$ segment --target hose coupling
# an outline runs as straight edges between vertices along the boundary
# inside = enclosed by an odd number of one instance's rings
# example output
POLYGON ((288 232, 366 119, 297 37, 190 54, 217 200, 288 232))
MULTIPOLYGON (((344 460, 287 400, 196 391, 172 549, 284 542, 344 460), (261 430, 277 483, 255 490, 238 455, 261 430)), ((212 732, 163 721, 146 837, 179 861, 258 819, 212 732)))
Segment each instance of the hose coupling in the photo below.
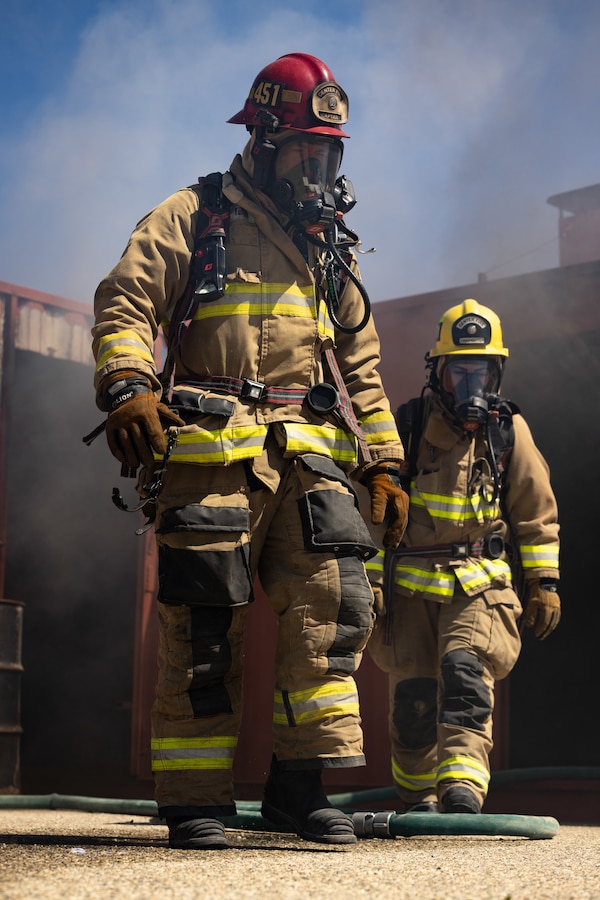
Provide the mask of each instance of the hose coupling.
POLYGON ((389 838, 393 837, 390 831, 390 823, 391 817, 396 814, 394 810, 388 810, 377 812, 355 812, 351 815, 355 833, 358 838, 389 838))

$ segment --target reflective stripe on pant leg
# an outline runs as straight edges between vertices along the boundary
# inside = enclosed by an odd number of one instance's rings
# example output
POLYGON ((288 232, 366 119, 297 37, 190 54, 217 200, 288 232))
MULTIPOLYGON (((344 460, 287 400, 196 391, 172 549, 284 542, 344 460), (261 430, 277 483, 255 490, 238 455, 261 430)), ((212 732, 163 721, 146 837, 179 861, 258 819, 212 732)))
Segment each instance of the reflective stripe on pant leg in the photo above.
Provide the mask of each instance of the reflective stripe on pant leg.
POLYGON ((310 466, 295 460, 279 488, 278 507, 265 542, 259 569, 261 580, 279 620, 278 643, 276 655, 276 687, 274 716, 275 752, 278 760, 293 766, 352 766, 364 764, 357 689, 352 675, 358 666, 372 626, 372 595, 362 560, 352 553, 364 541, 369 541, 345 475, 329 460, 311 460, 310 466), (333 520, 338 509, 334 535, 339 541, 330 541, 326 525, 333 520), (310 492, 319 493, 309 507, 306 496, 310 492), (333 552, 332 543, 341 548, 339 557, 333 552), (314 550, 313 541, 321 548, 314 550))
MULTIPOLYGON (((152 764, 159 807, 171 810, 170 814, 188 814, 192 810, 216 807, 234 811, 233 798, 232 767, 241 717, 242 670, 241 651, 247 606, 227 611, 229 627, 216 641, 216 652, 211 660, 211 642, 199 638, 202 616, 209 614, 209 608, 191 611, 187 606, 167 606, 159 604, 160 629, 159 640, 159 674, 156 699, 152 714, 152 764), (203 685, 207 692, 203 700, 203 685), (229 711, 224 710, 225 699, 229 711), (203 710, 208 714, 197 716, 203 710), (222 649, 226 643, 228 652, 222 649)), ((217 633, 217 618, 213 623, 213 636, 217 633)))
MULTIPOLYGON (((441 680, 438 737, 439 756, 438 783, 443 792, 450 783, 466 783, 473 789, 483 804, 489 783, 489 754, 493 746, 492 737, 495 680, 492 666, 500 621, 494 607, 483 594, 468 598, 458 587, 453 602, 440 610, 440 666, 441 680)), ((512 596, 512 591, 507 591, 506 596, 512 596)))

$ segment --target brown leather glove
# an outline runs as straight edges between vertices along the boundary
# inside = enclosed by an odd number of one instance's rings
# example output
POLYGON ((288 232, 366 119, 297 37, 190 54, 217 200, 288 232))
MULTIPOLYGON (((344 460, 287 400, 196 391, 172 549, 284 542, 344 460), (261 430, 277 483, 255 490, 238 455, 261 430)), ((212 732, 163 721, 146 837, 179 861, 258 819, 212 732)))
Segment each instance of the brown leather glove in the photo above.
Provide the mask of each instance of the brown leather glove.
POLYGON ((106 436, 111 453, 123 464, 134 470, 140 465, 151 466, 154 462, 153 451, 159 454, 164 454, 165 450, 164 426, 173 425, 184 426, 184 421, 164 404, 158 401, 146 376, 133 370, 122 370, 106 378, 102 384, 102 395, 105 408, 109 411, 106 426, 106 436))
POLYGON ((393 549, 400 545, 408 520, 409 497, 401 485, 399 468, 389 463, 381 463, 367 470, 361 479, 369 491, 371 502, 371 519, 373 524, 377 525, 382 524, 387 516, 389 523, 383 539, 384 548, 393 549))
POLYGON ((543 641, 558 626, 561 616, 560 598, 557 591, 557 581, 552 579, 536 579, 528 582, 529 594, 524 619, 524 627, 534 627, 534 635, 543 641))

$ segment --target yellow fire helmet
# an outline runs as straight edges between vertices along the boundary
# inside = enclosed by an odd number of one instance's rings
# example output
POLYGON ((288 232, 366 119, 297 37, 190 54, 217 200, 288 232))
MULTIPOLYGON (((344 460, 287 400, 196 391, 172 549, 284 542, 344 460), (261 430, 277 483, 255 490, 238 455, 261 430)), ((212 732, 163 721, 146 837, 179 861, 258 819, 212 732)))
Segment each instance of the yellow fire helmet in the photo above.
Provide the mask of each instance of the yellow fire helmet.
POLYGON ((429 351, 429 359, 450 355, 468 355, 508 357, 509 351, 503 344, 502 330, 499 317, 490 309, 480 304, 474 299, 467 299, 461 303, 447 310, 440 319, 438 337, 434 348, 429 351))

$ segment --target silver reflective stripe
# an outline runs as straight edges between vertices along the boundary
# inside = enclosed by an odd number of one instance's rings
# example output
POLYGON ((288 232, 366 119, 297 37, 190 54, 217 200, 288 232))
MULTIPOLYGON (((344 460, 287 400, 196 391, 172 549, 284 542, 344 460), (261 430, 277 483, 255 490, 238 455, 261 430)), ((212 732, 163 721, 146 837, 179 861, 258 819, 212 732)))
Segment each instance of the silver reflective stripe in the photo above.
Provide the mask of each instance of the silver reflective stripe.
POLYGON ((295 724, 299 725, 334 716, 357 716, 359 712, 359 700, 356 685, 352 678, 348 678, 342 683, 327 684, 316 688, 286 694, 287 704, 281 691, 275 691, 273 720, 275 724, 286 725, 290 724, 288 713, 289 708, 295 724))
POLYGON ((232 767, 238 737, 232 736, 204 738, 153 738, 151 744, 152 770, 217 769, 228 769, 232 767))
POLYGON ((399 437, 395 421, 391 413, 384 411, 380 411, 361 420, 361 426, 364 434, 369 445, 378 444, 394 441, 398 441, 399 437))
POLYGON ((437 778, 438 782, 449 780, 467 780, 476 784, 487 791, 490 779, 490 772, 476 760, 467 756, 458 755, 449 758, 445 760, 439 765, 437 778))
POLYGON ((107 361, 120 356, 140 358, 154 365, 154 358, 152 353, 144 342, 139 338, 135 332, 127 330, 102 337, 99 342, 98 349, 98 357, 96 367, 98 371, 107 361))
POLYGON ((523 568, 554 568, 558 569, 559 557, 559 544, 548 544, 546 545, 520 545, 519 549, 523 568))
POLYGON ((410 774, 401 769, 396 760, 392 758, 392 774, 395 783, 406 789, 421 792, 428 790, 435 791, 436 785, 436 771, 418 774, 410 774))

